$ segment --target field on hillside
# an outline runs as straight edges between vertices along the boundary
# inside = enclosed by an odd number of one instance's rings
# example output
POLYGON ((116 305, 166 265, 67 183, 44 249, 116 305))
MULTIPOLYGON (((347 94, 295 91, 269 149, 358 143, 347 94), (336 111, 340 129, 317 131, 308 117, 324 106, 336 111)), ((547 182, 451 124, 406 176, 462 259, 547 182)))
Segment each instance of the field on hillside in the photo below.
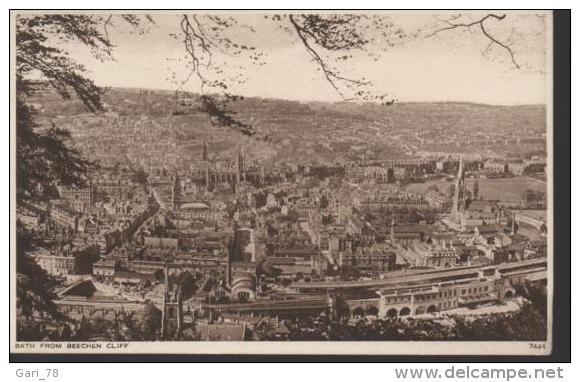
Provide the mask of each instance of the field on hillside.
MULTIPOLYGON (((520 201, 522 193, 527 189, 538 191, 547 192, 547 188, 546 183, 527 176, 519 176, 521 177, 491 179, 479 178, 479 193, 482 198, 492 200, 496 199, 505 202, 512 203, 516 203, 520 201)), ((445 192, 449 186, 453 181, 437 180, 439 181, 430 181, 423 183, 414 183, 406 185, 406 189, 411 192, 424 194, 429 186, 434 184, 438 186, 441 191, 445 192)), ((469 190, 472 190, 474 178, 467 178, 466 185, 469 190)))

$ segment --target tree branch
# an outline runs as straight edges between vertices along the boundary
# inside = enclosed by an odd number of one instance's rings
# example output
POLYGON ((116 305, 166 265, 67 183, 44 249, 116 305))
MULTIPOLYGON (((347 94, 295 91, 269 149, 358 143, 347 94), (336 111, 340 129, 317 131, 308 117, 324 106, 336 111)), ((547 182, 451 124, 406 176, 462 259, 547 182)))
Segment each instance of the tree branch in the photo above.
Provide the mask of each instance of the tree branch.
POLYGON ((304 35, 303 36, 304 31, 294 19, 293 15, 289 15, 289 19, 295 30, 298 36, 301 40, 303 44, 307 51, 313 59, 320 67, 327 80, 330 84, 341 97, 344 98, 344 94, 340 89, 335 83, 333 78, 334 76, 333 72, 327 68, 323 60, 317 52, 313 49, 304 35))
POLYGON ((110 44, 110 41, 108 31, 108 25, 110 24, 112 17, 112 15, 109 15, 105 22, 104 21, 103 27, 106 41, 109 42, 109 43, 107 46, 107 52, 110 56, 111 53, 110 44))
POLYGON ((520 65, 516 62, 515 56, 511 47, 495 38, 485 27, 485 22, 490 19, 494 19, 498 21, 505 20, 506 14, 501 15, 493 14, 487 14, 487 15, 479 19, 469 23, 460 23, 452 22, 458 18, 457 16, 444 21, 449 26, 438 29, 426 36, 428 38, 432 37, 441 32, 460 28, 467 29, 478 26, 485 37, 489 39, 490 43, 486 49, 486 53, 490 49, 491 45, 496 45, 503 49, 508 53, 513 64, 516 68, 520 69, 520 65))
POLYGON ((315 62, 318 64, 328 82, 344 100, 352 100, 352 98, 346 98, 343 92, 337 83, 337 81, 344 81, 358 86, 370 84, 368 82, 349 78, 342 76, 332 69, 327 66, 324 60, 312 46, 305 35, 309 35, 315 42, 318 41, 316 36, 315 36, 309 31, 301 26, 295 19, 293 15, 289 15, 289 19, 297 34, 307 51, 315 62))

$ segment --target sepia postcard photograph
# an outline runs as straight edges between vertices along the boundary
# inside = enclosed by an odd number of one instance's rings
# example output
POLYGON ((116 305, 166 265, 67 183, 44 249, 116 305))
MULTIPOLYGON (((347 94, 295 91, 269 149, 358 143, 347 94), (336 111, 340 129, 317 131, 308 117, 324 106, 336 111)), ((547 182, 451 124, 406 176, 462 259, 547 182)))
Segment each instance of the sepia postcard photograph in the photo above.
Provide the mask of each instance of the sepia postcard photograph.
POLYGON ((552 12, 517 10, 345 11, 43 10, 11 10, 10 14, 11 142, 10 353, 42 354, 439 355, 482 355, 545 356, 552 352, 554 318, 552 12))

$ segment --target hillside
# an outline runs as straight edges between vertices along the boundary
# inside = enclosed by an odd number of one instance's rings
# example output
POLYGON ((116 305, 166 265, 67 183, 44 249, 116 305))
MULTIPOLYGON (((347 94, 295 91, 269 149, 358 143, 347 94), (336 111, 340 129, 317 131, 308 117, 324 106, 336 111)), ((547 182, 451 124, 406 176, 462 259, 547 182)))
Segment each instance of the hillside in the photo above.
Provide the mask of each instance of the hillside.
MULTIPOLYGON (((250 98, 233 103, 231 108, 237 119, 252 125, 257 134, 252 138, 246 138, 227 127, 213 126, 207 114, 198 110, 177 105, 173 92, 131 89, 108 89, 104 95, 109 124, 112 114, 125 121, 149 119, 151 123, 177 142, 183 149, 196 150, 202 140, 210 142, 214 153, 226 151, 243 144, 249 152, 255 152, 258 159, 280 162, 328 163, 336 160, 401 158, 428 153, 486 152, 501 155, 521 155, 542 150, 542 144, 514 145, 515 140, 521 137, 542 139, 545 128, 546 108, 538 105, 512 106, 496 106, 466 103, 401 103, 389 106, 371 104, 314 102, 310 103, 272 99, 250 98)), ((86 114, 78 100, 63 101, 57 97, 48 94, 29 100, 42 110, 42 115, 51 120, 69 121, 71 117, 86 114)))

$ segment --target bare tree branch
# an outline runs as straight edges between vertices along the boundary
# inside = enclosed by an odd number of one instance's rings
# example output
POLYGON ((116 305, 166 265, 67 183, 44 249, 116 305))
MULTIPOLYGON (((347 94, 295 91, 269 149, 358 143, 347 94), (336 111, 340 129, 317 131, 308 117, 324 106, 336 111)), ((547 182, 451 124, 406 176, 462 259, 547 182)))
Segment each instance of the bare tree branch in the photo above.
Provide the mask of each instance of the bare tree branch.
MULTIPOLYGON (((228 110, 227 106, 230 101, 243 98, 225 92, 224 97, 220 98, 210 94, 206 94, 205 89, 206 85, 224 90, 227 89, 224 80, 214 80, 210 81, 204 70, 212 68, 213 49, 221 50, 216 42, 214 42, 204 28, 201 21, 193 14, 190 19, 189 15, 182 15, 180 26, 184 37, 184 43, 186 51, 191 61, 191 69, 188 75, 181 83, 177 91, 183 91, 183 87, 195 74, 200 82, 200 92, 201 110, 210 116, 212 123, 224 126, 229 126, 247 135, 253 135, 254 132, 250 126, 234 118, 232 112, 228 110)), ((217 23, 224 22, 219 19, 210 17, 210 21, 217 23)), ((193 98, 193 95, 185 92, 188 96, 193 98)))
POLYGON ((107 46, 107 52, 110 56, 111 52, 110 45, 110 42, 108 31, 108 27, 111 21, 112 17, 112 15, 109 15, 107 19, 105 21, 103 25, 104 32, 106 41, 109 42, 109 43, 107 46))
POLYGON ((449 26, 438 29, 426 36, 428 39, 441 32, 460 28, 469 29, 473 27, 479 26, 480 29, 484 36, 490 40, 490 44, 486 48, 485 52, 489 51, 491 45, 496 45, 505 50, 509 55, 513 64, 516 68, 520 69, 520 65, 516 61, 515 56, 511 47, 495 38, 485 27, 485 23, 487 20, 494 19, 498 21, 505 20, 506 14, 501 15, 493 14, 487 14, 487 15, 477 20, 467 23, 459 23, 453 22, 459 18, 457 15, 443 21, 449 26))
POLYGON ((340 88, 337 82, 340 81, 347 82, 357 86, 369 85, 370 82, 345 77, 341 75, 336 71, 328 66, 325 61, 309 42, 306 36, 307 34, 318 44, 318 38, 297 22, 293 15, 289 15, 289 19, 302 43, 312 58, 319 66, 328 82, 345 101, 351 100, 354 98, 346 98, 343 91, 340 88))

